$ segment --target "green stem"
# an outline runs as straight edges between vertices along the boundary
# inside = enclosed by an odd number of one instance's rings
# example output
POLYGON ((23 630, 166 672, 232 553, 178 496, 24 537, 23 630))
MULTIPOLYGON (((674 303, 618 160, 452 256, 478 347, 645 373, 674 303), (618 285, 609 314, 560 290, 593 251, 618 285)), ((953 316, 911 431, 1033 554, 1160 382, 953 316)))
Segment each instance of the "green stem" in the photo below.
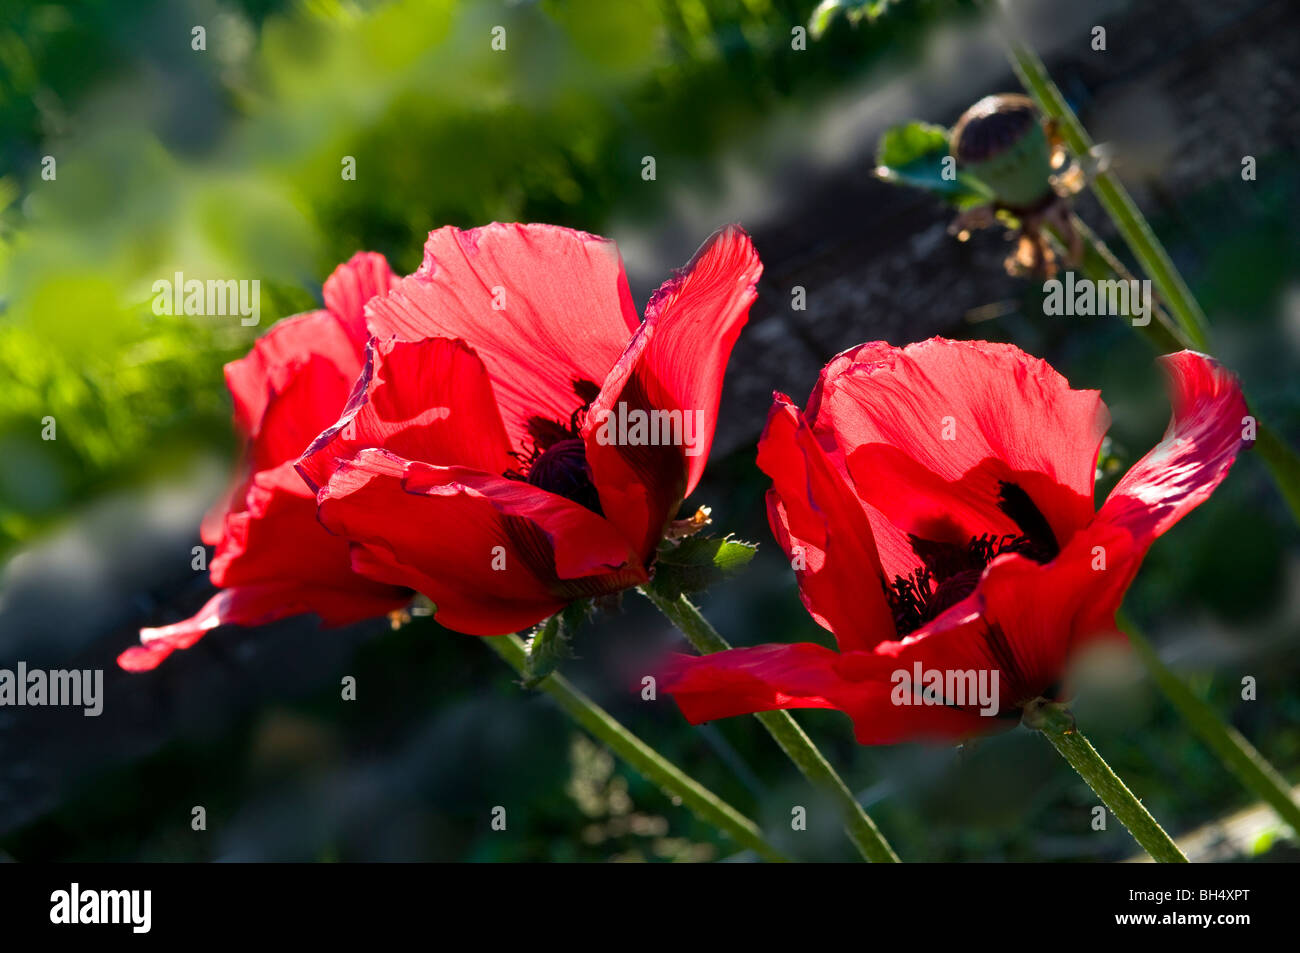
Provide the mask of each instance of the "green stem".
POLYGON ((1253 450, 1263 461, 1275 483, 1278 487, 1295 521, 1300 525, 1300 455, 1261 419, 1256 417, 1256 439, 1253 450))
MULTIPOLYGON (((1271 805, 1296 834, 1300 836, 1300 808, 1292 798, 1290 786, 1277 770, 1234 728, 1227 724, 1163 664, 1150 644, 1134 625, 1121 614, 1120 624, 1158 685, 1173 705, 1231 772, 1250 789, 1271 805)), ((1257 421, 1256 452, 1263 458, 1294 517, 1300 523, 1300 457, 1261 421, 1257 421)), ((1071 223, 1084 241, 1085 254, 1080 268, 1089 279, 1130 278, 1128 272, 1096 235, 1075 215, 1071 223)), ((1157 350, 1167 353, 1185 346, 1178 338, 1178 330, 1171 326, 1162 308, 1157 307, 1154 321, 1143 327, 1136 326, 1157 350)), ((1065 238, 1054 229, 1048 229, 1060 248, 1065 248, 1065 238)))
MULTIPOLYGON (((1174 264, 1127 191, 1111 173, 1102 172, 1093 177, 1092 188, 1147 274, 1156 282, 1156 289, 1178 318, 1176 326, 1163 307, 1157 307, 1153 322, 1134 328, 1164 354, 1187 347, 1210 352, 1205 316, 1174 264)), ((1092 149, 1092 141, 1034 51, 1009 35, 1010 62, 1043 113, 1057 121, 1069 147, 1080 157, 1092 149)), ((1295 522, 1300 525, 1300 455, 1256 414, 1255 451, 1268 470, 1295 522)), ((1131 277, 1121 262, 1077 215, 1073 218, 1074 227, 1084 239, 1084 259, 1079 268, 1092 280, 1101 280, 1101 276, 1131 277)), ((1048 229, 1059 246, 1065 246, 1065 238, 1055 229, 1048 229)))
MULTIPOLYGON (((898 862, 899 858, 871 818, 821 752, 787 710, 756 712, 756 717, 809 782, 832 798, 841 809, 847 835, 864 858, 873 862, 898 862)), ((711 654, 732 648, 684 595, 669 600, 647 586, 638 590, 677 627, 701 654, 711 654)))
MULTIPOLYGON (((565 712, 597 739, 672 798, 679 799, 699 818, 723 831, 739 844, 750 849, 766 860, 784 862, 790 860, 767 841, 755 824, 648 746, 561 675, 555 673, 542 678, 537 687, 552 697, 565 712)), ((526 675, 526 652, 523 642, 514 634, 482 639, 521 676, 526 675)))
POLYGON ((1110 811, 1121 821, 1147 853, 1158 862, 1187 863, 1187 858, 1136 797, 1078 730, 1072 713, 1062 705, 1039 698, 1026 706, 1023 721, 1027 727, 1040 731, 1101 799, 1110 811))
POLYGON ((1160 659, 1153 647, 1133 623, 1121 612, 1116 619, 1159 687, 1185 720, 1232 773, 1246 786, 1272 807, 1295 834, 1300 834, 1300 807, 1291 796, 1291 787, 1273 765, 1234 728, 1224 722, 1208 704, 1196 695, 1160 659))
MULTIPOLYGON (((1114 174, 1102 170, 1090 179, 1090 186, 1145 272, 1152 279, 1160 296, 1167 304, 1193 347, 1208 352, 1208 326, 1204 314, 1161 243, 1127 191, 1114 174)), ((1075 155, 1081 157, 1088 156, 1095 145, 1055 84, 1037 54, 1019 39, 1008 22, 1006 32, 1006 40, 1012 65, 1022 83, 1046 116, 1055 121, 1066 143, 1075 155)))
MULTIPOLYGON (((1083 257, 1078 268, 1087 279, 1097 282, 1116 279, 1131 280, 1132 276, 1101 239, 1076 215, 1071 215, 1071 226, 1083 241, 1083 257)), ((1133 329, 1141 333, 1158 353, 1169 353, 1184 349, 1188 346, 1180 330, 1159 302, 1154 302, 1152 318, 1146 325, 1132 324, 1133 329)), ((1064 257, 1067 246, 1066 238, 1055 225, 1044 226, 1060 254, 1064 257)))
MULTIPOLYGON (((1296 523, 1300 525, 1300 455, 1263 420, 1256 416, 1256 439, 1253 450, 1262 460, 1296 523)), ((1072 216, 1072 225, 1084 241, 1084 257, 1079 267, 1085 276, 1094 281, 1116 278, 1127 280, 1132 277, 1100 238, 1077 216, 1072 216)), ((1134 326, 1158 352, 1169 353, 1188 347, 1179 328, 1172 323, 1163 307, 1157 304, 1151 322, 1144 326, 1134 326)), ((1060 251, 1064 251, 1066 240, 1056 228, 1049 226, 1047 230, 1060 251)))

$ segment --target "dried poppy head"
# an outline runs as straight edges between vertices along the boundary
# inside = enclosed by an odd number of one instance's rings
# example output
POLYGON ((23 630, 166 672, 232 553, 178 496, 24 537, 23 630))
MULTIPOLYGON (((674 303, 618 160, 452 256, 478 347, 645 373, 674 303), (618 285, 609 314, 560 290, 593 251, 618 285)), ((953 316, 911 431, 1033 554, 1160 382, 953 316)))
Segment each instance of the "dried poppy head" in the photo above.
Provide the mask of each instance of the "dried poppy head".
POLYGON ((1000 212, 1017 219, 1017 246, 1005 263, 1010 274, 1055 274, 1056 258, 1044 233, 1045 226, 1054 230, 1067 246, 1069 263, 1081 258, 1081 241, 1071 222, 1070 197, 1080 189, 1079 176, 1068 169, 1059 171, 1066 156, 1053 122, 1043 123, 1031 99, 1021 94, 998 94, 985 97, 966 110, 953 128, 950 138, 950 151, 960 168, 989 187, 995 198, 991 209, 986 206, 963 212, 949 229, 957 235, 994 224, 1000 212))

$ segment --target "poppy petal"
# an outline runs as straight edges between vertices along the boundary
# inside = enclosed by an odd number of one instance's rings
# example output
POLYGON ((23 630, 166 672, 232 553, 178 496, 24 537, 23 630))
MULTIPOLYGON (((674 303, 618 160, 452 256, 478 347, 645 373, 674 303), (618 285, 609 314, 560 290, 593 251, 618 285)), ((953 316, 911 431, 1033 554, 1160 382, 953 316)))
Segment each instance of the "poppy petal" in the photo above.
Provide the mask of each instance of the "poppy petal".
POLYGON ((340 462, 351 458, 362 448, 381 447, 400 457, 443 465, 456 465, 501 474, 512 466, 507 440, 485 366, 464 342, 443 338, 433 338, 415 342, 373 340, 366 348, 366 360, 350 399, 340 418, 314 440, 296 467, 313 492, 325 485, 340 462))
POLYGON ((585 507, 522 482, 459 467, 439 467, 405 460, 382 450, 367 449, 338 467, 319 494, 319 519, 328 529, 353 543, 353 569, 370 577, 414 588, 435 601, 438 622, 454 630, 477 635, 497 635, 531 626, 576 598, 615 592, 646 581, 639 560, 613 526, 585 507))
POLYGON ((677 654, 670 656, 659 677, 660 688, 674 698, 687 720, 694 724, 742 714, 786 708, 837 708, 826 696, 835 694, 832 684, 838 681, 833 670, 840 656, 825 647, 809 643, 774 644, 732 649, 700 657, 677 654))
POLYGON ((1197 352, 1183 351, 1159 359, 1170 379, 1172 411, 1170 424, 1162 441, 1129 469, 1112 490, 1096 519, 1128 529, 1143 551, 1188 512, 1205 500, 1226 476, 1241 449, 1249 444, 1244 435, 1250 413, 1236 377, 1218 362, 1197 352))
POLYGON ((310 613, 318 615, 326 626, 340 626, 383 615, 409 602, 409 593, 396 599, 389 595, 346 592, 328 587, 313 587, 294 583, 273 582, 258 585, 240 586, 219 590, 194 616, 180 622, 160 627, 141 629, 141 644, 127 649, 118 656, 117 663, 126 671, 136 672, 154 669, 174 651, 189 648, 210 631, 224 625, 261 625, 283 618, 310 613))
POLYGON ((878 645, 873 651, 844 654, 837 671, 856 686, 846 698, 859 743, 888 744, 909 740, 955 740, 1006 729, 1017 724, 1024 704, 1040 696, 1062 697, 1069 663, 1079 649, 1094 640, 1119 637, 1113 618, 1132 577, 1130 536, 1114 527, 1093 526, 1075 536, 1056 560, 1044 565, 1015 553, 998 557, 987 567, 976 592, 907 638, 878 645), (936 673, 945 687, 936 704, 898 705, 898 672, 907 672, 912 686, 936 673), (952 690, 967 693, 966 698, 946 696, 952 690))
POLYGON ((1120 638, 1114 618, 1141 559, 1128 532, 1096 522, 1075 536, 1058 557, 1045 565, 1019 555, 1008 554, 995 559, 985 571, 975 595, 989 657, 1000 666, 1007 705, 1017 707, 1042 695, 1059 695, 1070 663, 1080 649, 1096 639, 1120 638))
POLYGON ((371 298, 384 295, 397 279, 382 253, 358 252, 348 261, 338 266, 323 285, 323 295, 326 308, 340 320, 357 347, 363 346, 370 336, 365 319, 365 307, 371 298))
MULTIPOLYGON (((912 676, 913 651, 907 643, 886 643, 898 656, 858 651, 842 655, 812 643, 737 648, 701 657, 673 655, 660 678, 661 688, 675 699, 687 720, 694 724, 746 713, 779 709, 832 708, 850 716, 858 742, 864 744, 890 744, 922 738, 956 739, 1016 724, 980 715, 975 705, 959 709, 942 705, 898 704, 900 672, 912 676)), ((965 661, 959 653, 949 653, 954 666, 965 661)), ((964 641, 955 638, 950 647, 963 649, 964 641)))
POLYGON ((1026 527, 1003 506, 1002 491, 1009 483, 1028 496, 1030 515, 1048 525, 1059 546, 1090 521, 1096 457, 1109 417, 1097 391, 1076 391, 1049 365, 1010 345, 935 339, 898 349, 881 342, 859 348, 822 381, 816 397, 816 430, 834 432, 860 496, 899 528, 924 539, 962 543, 986 533, 1022 533, 1026 527))
POLYGON ((679 502, 693 491, 704 471, 715 430, 723 380, 730 354, 748 314, 762 266, 747 234, 735 224, 716 232, 681 270, 658 289, 647 304, 645 317, 607 377, 589 410, 583 434, 589 463, 605 514, 648 554, 662 537, 665 522, 675 517, 679 502), (609 441, 602 422, 620 420, 619 405, 664 425, 651 424, 653 444, 609 441))
POLYGON ((801 414, 785 396, 778 393, 758 446, 758 466, 774 481, 767 497, 769 524, 795 570, 803 602, 817 623, 835 634, 841 650, 866 649, 896 636, 893 618, 882 588, 884 577, 869 520, 852 488, 827 456, 801 414))
POLYGON ((243 508, 249 485, 248 467, 246 463, 241 463, 232 476, 226 489, 204 515, 200 523, 199 532, 201 541, 208 546, 217 546, 221 541, 226 519, 229 514, 243 508))
POLYGON ((372 334, 415 340, 436 336, 465 339, 473 346, 491 375, 504 422, 514 448, 523 449, 529 440, 531 418, 568 424, 575 410, 589 402, 620 354, 638 322, 619 253, 613 241, 551 225, 494 224, 466 231, 447 226, 429 234, 423 264, 416 273, 396 283, 387 296, 371 301, 368 318, 372 334))
POLYGON ((859 744, 889 744, 913 740, 958 740, 1015 726, 1023 703, 1058 688, 1069 659, 1083 644, 1096 638, 1115 637, 1114 613, 1131 578, 1131 537, 1119 527, 1097 526, 1077 535, 1058 559, 1044 566, 1019 555, 1002 555, 989 566, 976 592, 907 638, 881 642, 869 650, 836 653, 815 644, 770 645, 726 651, 698 658, 674 656, 661 683, 693 723, 773 708, 835 708, 851 716, 859 744), (929 704, 916 693, 935 675, 944 687, 929 704), (1101 546, 1107 558, 1097 560, 1095 546, 1101 546))
POLYGON ((617 428, 633 414, 644 414, 642 428, 647 436, 658 417, 651 416, 657 409, 644 389, 642 377, 631 372, 649 338, 638 333, 604 386, 617 379, 614 406, 606 406, 605 391, 590 408, 582 433, 585 457, 598 495, 601 511, 632 543, 643 559, 648 559, 663 536, 666 524, 674 518, 686 493, 687 468, 682 447, 669 443, 622 439, 617 428))
MULTIPOLYGON (((226 518, 223 535, 210 566, 210 576, 215 586, 228 587, 291 580, 315 586, 326 586, 342 591, 381 591, 374 582, 356 576, 351 570, 348 544, 324 531, 317 520, 315 497, 290 463, 265 471, 251 477, 244 506, 226 518)), ((390 589, 389 598, 398 594, 390 589)))
POLYGON ((234 402, 236 426, 250 438, 250 466, 254 471, 272 468, 299 455, 323 429, 333 423, 347 399, 361 367, 361 353, 337 318, 324 310, 279 320, 268 333, 259 338, 248 355, 225 366, 226 381, 234 402))

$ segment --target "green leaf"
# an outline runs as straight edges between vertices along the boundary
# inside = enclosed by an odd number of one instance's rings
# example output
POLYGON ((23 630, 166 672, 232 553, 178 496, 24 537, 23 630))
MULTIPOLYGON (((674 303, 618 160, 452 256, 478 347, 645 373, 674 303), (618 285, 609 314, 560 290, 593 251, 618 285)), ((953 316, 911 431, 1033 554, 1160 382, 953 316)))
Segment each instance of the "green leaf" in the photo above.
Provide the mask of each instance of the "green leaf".
POLYGON ((886 181, 926 190, 961 209, 993 201, 993 193, 986 185, 968 173, 954 169, 945 176, 946 159, 950 159, 948 131, 944 127, 916 121, 889 128, 881 137, 876 154, 876 175, 886 181))
POLYGON ((877 147, 876 161, 879 165, 904 167, 920 160, 928 160, 934 155, 943 156, 948 154, 949 138, 947 130, 942 126, 915 121, 889 128, 882 136, 877 147))
POLYGON ((822 0, 810 15, 809 30, 814 39, 819 39, 827 30, 841 9, 841 0, 822 0))
POLYGON ((593 615, 595 607, 591 599, 578 599, 568 604, 561 612, 561 626, 565 637, 573 637, 593 615))
POLYGON ((547 619, 534 629, 527 641, 523 685, 527 688, 533 688, 557 669, 562 660, 572 657, 560 612, 547 619))
POLYGON ((591 599, 578 599, 536 627, 527 641, 523 684, 525 688, 534 688, 549 675, 556 671, 562 661, 574 657, 570 645, 571 639, 591 616, 593 609, 591 599))
POLYGON ((838 15, 842 14, 847 22, 855 26, 864 19, 873 24, 896 0, 822 0, 810 15, 809 29, 814 39, 819 39, 826 31, 838 15))
POLYGON ((1275 830, 1266 830, 1258 836, 1249 848, 1249 852, 1252 856, 1259 857, 1268 853, 1272 848, 1278 837, 1278 832, 1275 830))
POLYGON ((682 594, 702 591, 743 569, 753 557, 758 544, 734 540, 730 535, 724 538, 693 536, 675 543, 666 541, 660 545, 652 587, 665 598, 675 599, 682 594))

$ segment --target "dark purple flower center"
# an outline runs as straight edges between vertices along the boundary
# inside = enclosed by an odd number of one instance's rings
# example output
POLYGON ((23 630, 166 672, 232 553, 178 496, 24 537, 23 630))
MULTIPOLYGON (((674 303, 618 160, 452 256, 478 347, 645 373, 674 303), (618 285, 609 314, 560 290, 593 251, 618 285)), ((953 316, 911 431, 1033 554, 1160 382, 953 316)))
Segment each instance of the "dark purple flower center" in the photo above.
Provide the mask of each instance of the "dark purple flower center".
POLYGON ((586 456, 584 443, 579 435, 586 412, 599 392, 599 386, 588 380, 578 380, 573 383, 574 393, 581 402, 565 423, 539 416, 531 417, 528 422, 529 438, 525 448, 510 453, 519 463, 518 468, 509 470, 503 475, 509 478, 523 481, 571 500, 598 514, 603 516, 598 494, 586 456))
POLYGON ((965 544, 927 540, 913 535, 908 538, 912 548, 923 564, 907 576, 895 576, 893 582, 882 582, 899 638, 914 632, 974 592, 985 568, 999 554, 1014 552, 1040 563, 1050 562, 1059 552, 1059 545, 1049 523, 1027 493, 1014 483, 1000 482, 998 507, 1021 529, 1020 534, 974 536, 965 544))
POLYGON ((602 514, 599 498, 585 454, 584 444, 581 438, 571 437, 557 441, 533 460, 526 477, 528 483, 576 502, 598 514, 602 514))

